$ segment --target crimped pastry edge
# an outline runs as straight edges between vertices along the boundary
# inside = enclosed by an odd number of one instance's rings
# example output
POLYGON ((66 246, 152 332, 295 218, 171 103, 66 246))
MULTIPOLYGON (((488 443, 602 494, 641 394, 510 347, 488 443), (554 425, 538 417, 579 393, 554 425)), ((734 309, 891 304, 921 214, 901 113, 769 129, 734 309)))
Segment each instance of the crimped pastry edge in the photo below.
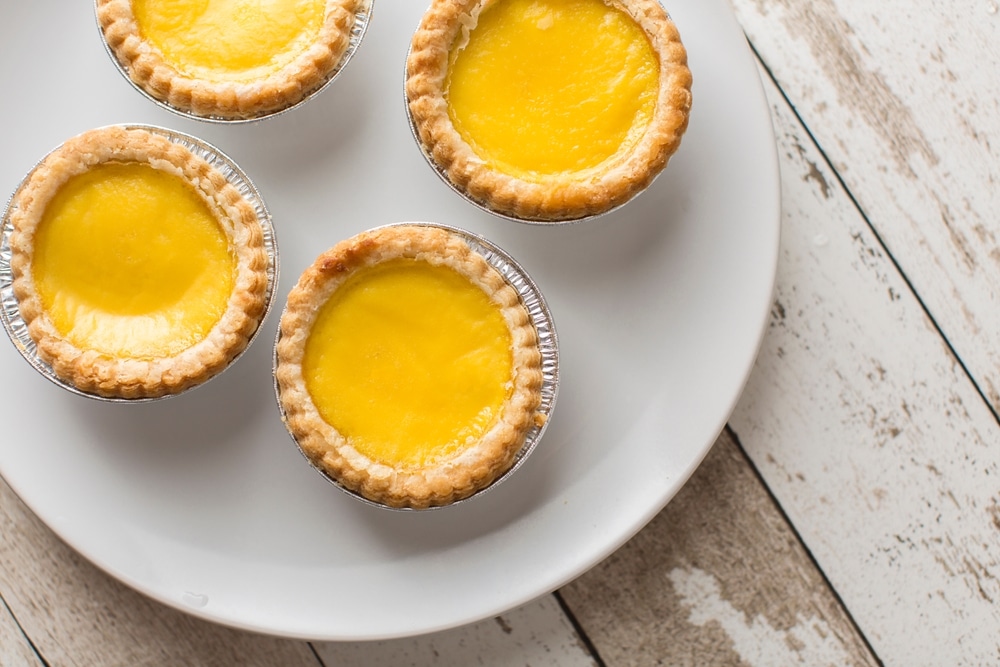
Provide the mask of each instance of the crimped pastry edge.
POLYGON ((661 84, 653 118, 639 142, 627 153, 620 153, 594 168, 572 174, 553 175, 532 182, 506 174, 489 167, 460 136, 449 118, 445 87, 450 49, 463 29, 473 28, 479 11, 494 0, 432 0, 413 37, 406 63, 406 103, 417 139, 426 156, 459 192, 488 209, 505 216, 526 221, 553 222, 576 220, 604 213, 627 202, 650 184, 677 150, 688 123, 692 99, 692 76, 687 64, 687 55, 676 26, 657 0, 604 0, 633 17, 646 33, 659 59, 661 84))
POLYGON ((323 85, 341 62, 350 45, 351 35, 357 14, 370 6, 372 0, 327 0, 325 18, 318 37, 312 46, 284 67, 261 79, 247 82, 211 81, 192 77, 177 70, 157 48, 142 38, 129 0, 96 0, 97 21, 109 50, 133 83, 153 98, 179 111, 200 117, 236 120, 257 118, 281 111, 302 101, 323 85))
POLYGON ((50 366, 55 376, 85 394, 109 398, 142 399, 178 394, 217 375, 248 346, 266 310, 267 278, 267 253, 255 210, 218 170, 186 148, 148 129, 111 126, 89 130, 68 140, 45 157, 32 171, 10 206, 12 288, 21 316, 42 360, 50 366), (226 311, 205 338, 175 355, 155 358, 119 358, 74 346, 57 331, 41 303, 31 272, 34 236, 48 203, 68 179, 106 162, 139 162, 186 180, 213 211, 236 256, 237 274, 226 311))
POLYGON ((542 384, 541 355, 534 326, 517 293, 490 264, 457 234, 435 226, 399 224, 370 230, 343 241, 321 254, 302 274, 290 294, 278 329, 275 375, 279 401, 288 430, 310 463, 337 483, 371 502, 393 508, 423 509, 447 505, 466 498, 489 486, 511 468, 530 428, 537 423, 542 384), (371 459, 357 451, 335 428, 323 420, 308 393, 302 373, 302 358, 311 328, 320 307, 350 275, 362 268, 403 256, 453 268, 482 289, 499 306, 512 335, 514 388, 494 426, 475 444, 437 462, 421 467, 394 467, 371 459))

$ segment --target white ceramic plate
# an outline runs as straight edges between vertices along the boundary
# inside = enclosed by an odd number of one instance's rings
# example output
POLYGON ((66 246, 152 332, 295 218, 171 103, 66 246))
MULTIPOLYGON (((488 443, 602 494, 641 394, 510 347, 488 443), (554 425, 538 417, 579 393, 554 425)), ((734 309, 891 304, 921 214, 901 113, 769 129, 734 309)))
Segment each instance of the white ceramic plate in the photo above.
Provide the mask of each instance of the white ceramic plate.
POLYGON ((425 5, 404 0, 377 0, 365 41, 342 75, 316 99, 293 111, 258 123, 224 126, 180 118, 144 99, 121 77, 103 49, 90 2, 13 2, 0 23, 0 187, 10 193, 39 158, 68 137, 92 127, 131 121, 165 126, 205 139, 235 159, 255 183, 272 214, 282 261, 276 305, 256 342, 234 367, 205 386, 177 398, 137 405, 104 404, 66 392, 39 375, 7 341, 0 341, 0 474, 32 509, 69 544, 109 573, 157 600, 214 621, 261 632, 315 639, 375 639, 434 631, 494 615, 556 588, 591 567, 627 540, 666 504, 697 466, 723 426, 751 368, 765 324, 776 265, 779 219, 778 172, 769 114, 749 50, 725 0, 674 0, 669 7, 689 50, 694 79, 694 114, 679 152, 651 188, 628 206, 595 221, 549 228, 523 225, 490 216, 464 202, 438 179, 412 142, 403 106, 402 79, 406 47, 425 5), (546 436, 515 477, 473 502, 426 513, 391 513, 356 501, 333 487, 305 463, 280 422, 272 390, 270 345, 284 298, 300 271, 334 242, 369 227, 406 220, 439 222, 479 232, 510 252, 542 288, 557 323, 561 352, 560 398, 546 436))

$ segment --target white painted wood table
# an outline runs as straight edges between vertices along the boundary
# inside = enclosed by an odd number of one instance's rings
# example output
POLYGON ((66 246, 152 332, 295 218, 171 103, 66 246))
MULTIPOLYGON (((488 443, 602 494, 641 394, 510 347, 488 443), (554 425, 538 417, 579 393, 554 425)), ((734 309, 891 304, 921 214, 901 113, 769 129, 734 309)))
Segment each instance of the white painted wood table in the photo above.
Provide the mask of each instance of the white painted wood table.
MULTIPOLYGON (((562 589, 503 616, 431 635, 369 643, 313 643, 258 635, 211 624, 153 602, 99 571, 56 538, 5 485, 0 484, 0 664, 7 665, 744 665, 1000 665, 1000 212, 1000 15, 996 1, 732 0, 732 4, 755 56, 772 115, 781 169, 782 234, 773 309, 757 363, 729 423, 693 478, 654 520, 612 556, 562 589)), ((15 103, 20 92, 5 91, 5 104, 15 103)))

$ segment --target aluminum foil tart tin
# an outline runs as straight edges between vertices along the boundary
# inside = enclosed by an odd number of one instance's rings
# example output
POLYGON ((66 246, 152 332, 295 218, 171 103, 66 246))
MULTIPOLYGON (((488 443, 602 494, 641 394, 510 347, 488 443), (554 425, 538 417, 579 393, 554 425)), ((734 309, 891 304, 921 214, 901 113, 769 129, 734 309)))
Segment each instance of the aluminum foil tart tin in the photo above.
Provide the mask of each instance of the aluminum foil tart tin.
MULTIPOLYGON (((537 446, 550 422, 558 394, 559 380, 559 349, 558 338, 553 317, 540 289, 524 269, 505 250, 483 237, 463 229, 442 224, 426 222, 402 222, 383 226, 428 226, 446 230, 459 236, 477 253, 485 258, 517 292, 536 330, 541 358, 542 383, 540 404, 537 411, 544 419, 532 426, 527 433, 523 444, 510 468, 488 486, 467 497, 442 506, 434 506, 424 509, 394 507, 371 500, 344 486, 340 482, 312 463, 299 446, 300 452, 312 468, 339 489, 355 499, 372 506, 400 512, 418 512, 443 509, 471 501, 487 493, 512 476, 537 446)), ((274 370, 274 389, 282 421, 287 424, 276 375, 277 367, 277 344, 281 337, 280 325, 275 341, 274 370)))
MULTIPOLYGON (((222 124, 246 124, 283 114, 301 106, 316 97, 336 79, 356 53, 367 31, 372 15, 374 0, 363 0, 359 5, 352 28, 348 46, 337 65, 332 69, 320 84, 298 101, 281 109, 240 117, 227 117, 197 114, 189 110, 172 105, 153 96, 140 85, 133 81, 126 68, 116 56, 98 26, 101 41, 107 54, 118 71, 133 88, 146 98, 161 108, 181 116, 196 120, 222 124)), ((95 18, 97 4, 95 0, 95 18)))
MULTIPOLYGON (((18 196, 34 172, 47 156, 37 162, 21 181, 9 199, 0 217, 0 321, 17 350, 28 363, 45 378, 72 393, 104 402, 121 403, 135 403, 157 401, 185 393, 205 384, 204 382, 178 393, 157 397, 127 398, 103 396, 83 391, 59 378, 50 366, 38 355, 37 348, 20 313, 18 302, 13 292, 12 252, 10 240, 13 229, 11 215, 17 205, 18 196)), ((162 127, 140 124, 122 124, 124 129, 139 129, 163 136, 172 142, 183 146, 219 171, 253 208, 262 232, 267 259, 267 285, 265 293, 265 308, 257 328, 244 350, 231 361, 229 366, 236 362, 254 342, 271 309, 279 275, 279 255, 271 216, 259 192, 250 179, 234 161, 217 148, 198 138, 162 127)), ((218 373, 206 382, 222 374, 218 373)))

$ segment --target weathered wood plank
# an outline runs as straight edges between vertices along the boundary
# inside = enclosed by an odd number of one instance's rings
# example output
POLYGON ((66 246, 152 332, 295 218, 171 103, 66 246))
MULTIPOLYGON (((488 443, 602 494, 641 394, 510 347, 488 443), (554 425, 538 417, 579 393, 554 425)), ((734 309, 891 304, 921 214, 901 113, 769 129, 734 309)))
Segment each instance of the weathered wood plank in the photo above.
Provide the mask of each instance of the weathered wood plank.
POLYGON ((996 63, 1000 61, 1000 13, 994 0, 964 3, 848 0, 731 0, 747 34, 898 263, 995 410, 1000 412, 1000 232, 996 225, 1000 196, 1000 78, 996 76, 996 63))
POLYGON ((876 664, 820 575, 728 432, 722 434, 705 461, 669 505, 632 540, 610 558, 563 589, 562 595, 607 665, 694 665, 772 667, 802 664, 837 667, 876 664))
POLYGON ((205 622, 150 600, 103 574, 64 544, 27 509, 4 482, 0 484, 0 593, 43 658, 51 665, 67 666, 78 665, 240 665, 316 667, 320 664, 307 644, 245 633, 205 622))
POLYGON ((8 667, 33 666, 39 666, 43 664, 38 658, 24 634, 2 598, 0 596, 0 664, 8 667))
POLYGON ((451 630, 413 638, 365 643, 319 643, 314 646, 327 667, 342 665, 363 665, 367 667, 396 667, 400 665, 447 667, 467 667, 471 665, 488 665, 492 667, 589 667, 597 665, 552 595, 546 596, 495 618, 451 630))
MULTIPOLYGON (((782 156, 783 234, 776 293, 769 331, 746 391, 729 423, 878 656, 887 665, 984 665, 1000 661, 1000 496, 997 483, 1000 467, 1000 426, 872 232, 774 86, 767 85, 782 156)), ((879 178, 879 168, 851 158, 853 179, 879 178)))

